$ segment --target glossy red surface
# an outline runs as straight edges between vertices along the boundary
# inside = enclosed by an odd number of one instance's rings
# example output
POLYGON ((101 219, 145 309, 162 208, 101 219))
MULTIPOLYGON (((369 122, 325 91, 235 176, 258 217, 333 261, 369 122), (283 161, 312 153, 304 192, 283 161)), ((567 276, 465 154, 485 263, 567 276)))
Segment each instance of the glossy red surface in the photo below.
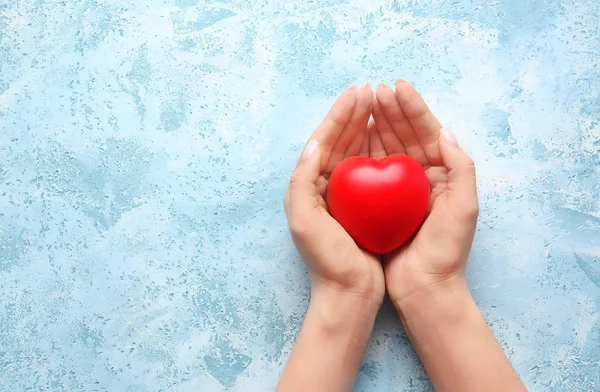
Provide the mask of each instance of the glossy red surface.
POLYGON ((335 168, 329 180, 327 198, 330 213, 360 246, 375 253, 382 254, 388 253, 404 244, 420 226, 428 211, 430 194, 429 182, 422 166, 414 159, 405 155, 392 155, 379 160, 363 157, 352 157, 344 160, 335 168))

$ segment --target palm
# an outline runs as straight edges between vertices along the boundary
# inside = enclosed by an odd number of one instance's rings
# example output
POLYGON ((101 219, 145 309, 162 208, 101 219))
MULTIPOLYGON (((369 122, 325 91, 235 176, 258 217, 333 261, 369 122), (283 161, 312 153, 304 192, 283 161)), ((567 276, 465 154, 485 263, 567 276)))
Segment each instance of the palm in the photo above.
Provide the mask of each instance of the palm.
POLYGON ((327 269, 320 272, 325 276, 330 276, 337 281, 347 285, 354 285, 353 279, 362 279, 366 273, 376 275, 378 290, 384 293, 384 279, 381 271, 381 257, 377 255, 358 247, 354 241, 349 235, 329 213, 326 198, 326 190, 330 173, 325 173, 318 177, 320 183, 318 200, 321 219, 314 224, 319 226, 320 239, 317 246, 324 248, 317 251, 322 252, 330 252, 336 255, 336 260, 343 260, 343 263, 334 262, 321 266, 327 269), (346 278, 350 280, 345 282, 346 278))

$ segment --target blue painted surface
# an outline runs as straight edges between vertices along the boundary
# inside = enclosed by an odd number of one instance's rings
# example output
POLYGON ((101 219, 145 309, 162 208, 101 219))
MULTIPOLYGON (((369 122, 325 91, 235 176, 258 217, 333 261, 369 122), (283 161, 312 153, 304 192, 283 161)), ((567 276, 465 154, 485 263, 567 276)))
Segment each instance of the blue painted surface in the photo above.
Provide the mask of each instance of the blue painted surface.
MULTIPOLYGON (((505 350, 531 391, 600 391, 600 6, 597 0, 455 0, 338 1, 210 0, 0 0, 0 390, 173 391, 257 391, 273 389, 307 308, 308 280, 288 235, 281 199, 291 170, 303 144, 336 95, 351 83, 389 82, 401 76, 416 84, 444 124, 453 128, 478 165, 482 214, 469 268, 471 289, 505 350)), ((428 380, 388 304, 381 311, 357 384, 357 391, 430 390, 428 380)))

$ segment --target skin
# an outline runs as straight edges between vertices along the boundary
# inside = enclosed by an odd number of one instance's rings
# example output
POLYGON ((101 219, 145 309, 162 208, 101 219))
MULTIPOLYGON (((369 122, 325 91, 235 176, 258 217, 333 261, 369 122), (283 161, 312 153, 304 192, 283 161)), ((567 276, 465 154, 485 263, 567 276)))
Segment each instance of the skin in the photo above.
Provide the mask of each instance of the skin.
POLYGON ((347 391, 351 390, 385 292, 384 274, 379 257, 359 248, 345 231, 328 213, 325 197, 327 182, 333 168, 345 157, 358 154, 364 138, 372 108, 373 92, 369 85, 360 89, 350 88, 336 101, 326 117, 312 135, 293 175, 284 199, 284 204, 293 241, 305 263, 311 279, 311 300, 304 323, 279 384, 277 391, 347 391))
POLYGON ((476 227, 478 208, 474 163, 459 146, 453 134, 439 123, 416 90, 403 80, 398 80, 395 91, 381 84, 374 95, 368 85, 358 90, 350 88, 335 103, 323 122, 312 135, 293 175, 284 202, 292 238, 308 269, 311 279, 311 300, 304 324, 278 386, 278 391, 351 391, 352 387, 386 289, 415 348, 437 391, 526 391, 479 311, 467 287, 465 269, 476 227), (390 254, 378 256, 360 249, 337 222, 328 214, 325 196, 328 178, 336 164, 346 157, 360 154, 376 159, 398 153, 410 155, 419 161, 426 171, 431 187, 430 211, 424 223, 412 240, 390 254))
POLYGON ((373 112, 374 121, 369 128, 368 146, 362 146, 363 152, 369 151, 369 156, 376 159, 392 153, 405 153, 417 159, 426 170, 431 189, 431 201, 429 215, 414 238, 401 248, 383 257, 387 291, 436 391, 527 391, 511 365, 484 319, 468 289, 464 273, 475 232, 479 209, 474 162, 460 147, 451 131, 442 127, 415 89, 403 80, 398 80, 395 92, 384 85, 379 86, 374 97, 373 112))

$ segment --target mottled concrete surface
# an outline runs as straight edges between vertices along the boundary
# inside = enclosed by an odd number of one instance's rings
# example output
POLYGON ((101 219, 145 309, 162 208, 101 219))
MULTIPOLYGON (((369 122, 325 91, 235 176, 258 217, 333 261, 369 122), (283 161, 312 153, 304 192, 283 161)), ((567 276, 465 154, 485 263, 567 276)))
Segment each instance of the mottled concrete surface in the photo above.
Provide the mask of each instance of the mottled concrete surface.
MULTIPOLYGON (((379 0, 373 1, 303 0, 0 0, 0 391, 260 391, 272 389, 288 355, 307 306, 308 280, 288 235, 281 199, 291 170, 303 144, 337 94, 351 83, 392 81, 401 76, 416 84, 444 123, 453 128, 478 165, 482 214, 469 269, 471 288, 506 352, 532 391, 600 391, 600 5, 597 0, 379 0)), ((388 304, 382 310, 357 383, 357 391, 424 391, 432 388, 388 304)))

